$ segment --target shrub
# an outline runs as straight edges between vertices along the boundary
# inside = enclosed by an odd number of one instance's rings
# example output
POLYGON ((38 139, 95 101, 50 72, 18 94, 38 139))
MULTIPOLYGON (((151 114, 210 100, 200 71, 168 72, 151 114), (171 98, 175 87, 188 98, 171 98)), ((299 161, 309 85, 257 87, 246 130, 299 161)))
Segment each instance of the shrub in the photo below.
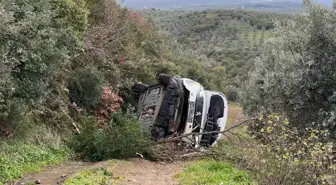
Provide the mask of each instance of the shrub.
POLYGON ((108 121, 109 117, 110 114, 115 112, 121 107, 121 103, 123 102, 122 98, 116 93, 112 91, 113 90, 109 87, 104 87, 102 93, 101 97, 101 101, 100 105, 96 109, 94 114, 98 122, 102 123, 106 123, 108 121))
POLYGON ((241 100, 241 90, 235 86, 231 85, 230 84, 227 88, 226 93, 227 99, 230 101, 237 102, 241 100))
POLYGON ((99 71, 89 68, 87 69, 81 69, 76 72, 69 80, 68 85, 69 93, 69 97, 71 102, 75 102, 78 106, 90 112, 94 110, 98 105, 101 101, 101 93, 103 89, 103 78, 100 74, 99 71))
POLYGON ((35 1, 27 0, 15 2, 7 0, 1 0, 1 14, 6 26, 2 28, 0 44, 3 45, 4 51, 1 62, 9 63, 12 71, 13 80, 17 85, 15 91, 15 96, 19 97, 29 102, 33 100, 40 103, 44 101, 48 94, 48 85, 52 79, 52 75, 59 70, 60 67, 69 62, 69 58, 73 56, 76 51, 80 48, 81 40, 78 35, 84 31, 85 27, 86 13, 80 13, 84 7, 80 6, 74 6, 73 1, 55 0, 43 0, 35 1), (82 24, 68 24, 65 20, 72 20, 73 18, 82 24), (16 65, 11 66, 12 62, 16 65))
POLYGON ((328 131, 309 128, 305 129, 307 134, 303 135, 297 131, 300 129, 294 129, 285 117, 273 114, 260 117, 251 124, 247 131, 250 136, 244 135, 230 140, 224 143, 222 142, 217 149, 221 158, 226 159, 233 160, 239 164, 243 168, 251 171, 259 184, 275 184, 295 184, 299 185, 304 184, 335 184, 336 180, 334 175, 336 172, 336 161, 334 157, 334 144, 326 141, 328 141, 328 131))
POLYGON ((125 158, 134 157, 138 151, 138 153, 146 152, 146 149, 149 145, 149 141, 142 131, 139 123, 137 119, 130 115, 126 115, 119 112, 112 113, 107 128, 102 129, 98 129, 96 120, 92 118, 86 118, 85 122, 83 126, 84 127, 81 133, 75 136, 70 140, 69 145, 80 157, 86 160, 93 161, 98 161, 116 158, 125 158))
MULTIPOLYGON (((292 20, 276 22, 276 26, 274 34, 274 38, 270 38, 266 43, 265 49, 262 56, 256 60, 254 69, 249 76, 250 78, 244 89, 244 108, 246 112, 252 115, 267 111, 280 113, 285 115, 293 125, 297 126, 297 129, 304 129, 308 127, 314 127, 322 125, 331 132, 336 131, 335 103, 336 71, 335 51, 336 47, 335 32, 336 24, 335 19, 336 15, 335 11, 321 5, 311 5, 307 4, 305 14, 295 16, 292 20)), ((330 136, 335 137, 334 132, 330 136)))
MULTIPOLYGON (((0 133, 3 128, 12 127, 20 121, 19 118, 26 116, 21 114, 31 114, 39 112, 36 117, 43 115, 48 118, 48 123, 53 121, 49 113, 64 102, 59 102, 59 89, 55 89, 55 74, 59 73, 64 71, 64 67, 78 51, 82 44, 82 35, 86 26, 87 11, 83 0, 0 0, 0 20, 2 23, 0 27, 0 113, 0 133), (15 110, 27 106, 29 112, 22 111, 22 112, 15 110), (20 112, 20 116, 12 113, 14 112, 20 112), (52 99, 52 103, 48 102, 48 98, 52 99)), ((64 81, 57 84, 62 84, 64 81)), ((59 115, 59 113, 53 115, 59 115)))

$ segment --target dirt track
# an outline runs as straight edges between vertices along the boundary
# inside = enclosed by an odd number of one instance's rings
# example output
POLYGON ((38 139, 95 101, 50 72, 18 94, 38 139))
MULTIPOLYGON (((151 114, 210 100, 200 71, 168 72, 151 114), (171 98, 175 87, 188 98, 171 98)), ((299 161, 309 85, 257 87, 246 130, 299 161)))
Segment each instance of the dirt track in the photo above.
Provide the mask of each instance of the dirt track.
POLYGON ((66 162, 62 164, 61 165, 49 167, 45 169, 41 172, 40 173, 30 174, 21 179, 13 184, 15 185, 19 185, 23 183, 25 184, 29 184, 33 183, 38 179, 40 180, 42 185, 47 185, 62 184, 63 181, 69 176, 77 172, 85 169, 91 167, 95 166, 94 165, 93 163, 77 162, 66 162))
POLYGON ((114 164, 110 164, 107 162, 94 163, 76 162, 67 162, 60 165, 47 168, 42 172, 34 174, 30 174, 24 177, 24 178, 13 184, 18 185, 23 184, 30 184, 34 183, 38 178, 42 185, 56 185, 63 184, 64 180, 70 176, 82 170, 90 168, 102 167, 106 167, 108 171, 112 173, 115 178, 121 179, 117 184, 134 185, 176 185, 178 184, 174 177, 174 176, 182 171, 184 166, 183 162, 168 163, 162 162, 153 162, 141 159, 133 159, 125 161, 118 161, 114 164))
POLYGON ((121 184, 130 185, 177 185, 178 183, 174 178, 175 175, 179 173, 183 170, 185 164, 181 162, 170 163, 156 162, 152 162, 140 159, 134 159, 127 161, 120 161, 115 165, 113 169, 110 170, 115 176, 119 176, 125 179, 121 184))

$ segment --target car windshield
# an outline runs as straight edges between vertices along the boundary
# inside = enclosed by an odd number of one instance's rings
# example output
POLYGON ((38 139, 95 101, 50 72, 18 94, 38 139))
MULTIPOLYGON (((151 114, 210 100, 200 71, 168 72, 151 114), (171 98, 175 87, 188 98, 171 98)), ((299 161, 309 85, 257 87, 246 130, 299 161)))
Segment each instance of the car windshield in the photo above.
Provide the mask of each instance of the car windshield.
POLYGON ((199 131, 201 126, 202 121, 203 109, 204 101, 204 97, 202 96, 198 96, 196 99, 194 115, 193 125, 194 129, 194 131, 199 131))

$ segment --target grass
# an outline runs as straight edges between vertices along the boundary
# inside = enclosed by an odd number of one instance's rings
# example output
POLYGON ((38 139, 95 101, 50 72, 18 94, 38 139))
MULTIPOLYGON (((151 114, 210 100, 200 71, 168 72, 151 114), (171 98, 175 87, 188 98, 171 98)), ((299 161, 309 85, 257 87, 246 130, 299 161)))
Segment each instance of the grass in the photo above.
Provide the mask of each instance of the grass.
POLYGON ((225 162, 219 162, 211 160, 203 160, 201 161, 193 162, 189 164, 185 170, 180 174, 176 175, 176 177, 182 185, 201 185, 205 184, 210 185, 241 185, 254 184, 251 179, 249 174, 244 171, 236 169, 232 164, 225 162))
POLYGON ((40 171, 44 167, 51 165, 58 164, 67 159, 68 155, 68 151, 63 148, 55 147, 44 145, 37 145, 24 143, 22 142, 13 141, 9 143, 0 142, 0 183, 10 182, 15 180, 21 177, 27 173, 40 171))
POLYGON ((91 169, 85 170, 80 172, 69 178, 65 181, 64 185, 106 185, 113 184, 114 178, 113 180, 113 176, 106 168, 100 167, 102 168, 91 169))
POLYGON ((229 105, 228 116, 227 121, 226 128, 228 128, 232 126, 233 126, 234 122, 238 120, 237 119, 244 113, 242 113, 243 111, 240 105, 239 104, 231 103, 230 101, 229 105))

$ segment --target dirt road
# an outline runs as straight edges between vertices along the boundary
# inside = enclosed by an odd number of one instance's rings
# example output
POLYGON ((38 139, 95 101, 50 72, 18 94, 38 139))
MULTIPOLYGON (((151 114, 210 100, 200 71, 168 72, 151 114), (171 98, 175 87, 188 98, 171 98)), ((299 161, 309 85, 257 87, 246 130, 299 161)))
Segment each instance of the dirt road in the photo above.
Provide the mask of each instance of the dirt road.
POLYGON ((35 184, 37 180, 42 185, 58 185, 63 184, 64 180, 70 176, 82 170, 91 168, 104 167, 116 177, 121 179, 118 184, 133 185, 173 185, 178 184, 174 177, 174 176, 182 171, 184 167, 185 163, 181 162, 170 163, 162 162, 153 162, 142 159, 132 159, 130 160, 123 160, 117 161, 112 164, 108 162, 91 163, 81 162, 67 162, 60 165, 47 168, 42 172, 34 174, 30 174, 26 176, 22 179, 17 182, 13 183, 13 185, 30 184, 35 184))
POLYGON ((125 179, 121 184, 130 185, 177 185, 178 183, 174 178, 174 176, 182 171, 186 163, 180 162, 171 163, 161 162, 152 162, 140 159, 133 159, 128 161, 120 161, 110 170, 115 176, 119 176, 125 179))
POLYGON ((44 185, 49 185, 62 184, 65 179, 71 175, 84 169, 89 168, 94 166, 94 163, 78 162, 66 162, 64 163, 59 165, 46 168, 41 172, 27 175, 25 177, 14 183, 12 183, 13 185, 30 184, 35 184, 36 180, 38 180, 44 185))

